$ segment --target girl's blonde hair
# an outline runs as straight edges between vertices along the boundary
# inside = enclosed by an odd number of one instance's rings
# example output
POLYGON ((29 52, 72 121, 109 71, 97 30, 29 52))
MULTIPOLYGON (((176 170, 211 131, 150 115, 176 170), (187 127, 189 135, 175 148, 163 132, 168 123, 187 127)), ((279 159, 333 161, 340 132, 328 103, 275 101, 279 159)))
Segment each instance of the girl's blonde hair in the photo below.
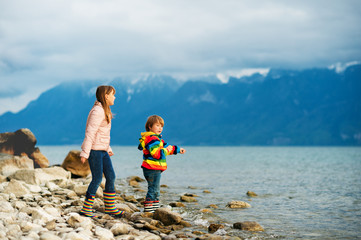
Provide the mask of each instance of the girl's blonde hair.
POLYGON ((162 126, 163 128, 164 124, 164 121, 160 116, 156 115, 151 115, 153 116, 149 116, 145 125, 145 127, 146 131, 150 131, 150 128, 156 123, 160 123, 162 126))
POLYGON ((96 99, 101 103, 104 110, 105 116, 108 123, 110 123, 110 122, 113 117, 113 115, 110 109, 110 107, 107 103, 105 95, 110 94, 113 92, 115 94, 116 92, 114 87, 110 86, 98 86, 97 90, 96 91, 96 99))

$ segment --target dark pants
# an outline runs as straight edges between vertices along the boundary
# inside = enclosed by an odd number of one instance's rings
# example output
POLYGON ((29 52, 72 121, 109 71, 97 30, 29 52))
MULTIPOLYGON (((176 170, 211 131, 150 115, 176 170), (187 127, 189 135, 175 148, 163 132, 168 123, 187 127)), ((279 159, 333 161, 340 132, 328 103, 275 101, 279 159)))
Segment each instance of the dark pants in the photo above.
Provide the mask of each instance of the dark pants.
POLYGON ((103 173, 106 179, 105 188, 105 192, 115 192, 115 174, 109 154, 105 151, 97 150, 91 150, 88 160, 91 171, 92 176, 92 180, 89 185, 88 188, 86 197, 95 196, 97 190, 101 183, 103 175, 103 173))
POLYGON ((160 186, 161 170, 152 170, 144 168, 143 167, 143 172, 144 176, 148 183, 148 191, 146 197, 146 201, 159 201, 160 193, 160 186))

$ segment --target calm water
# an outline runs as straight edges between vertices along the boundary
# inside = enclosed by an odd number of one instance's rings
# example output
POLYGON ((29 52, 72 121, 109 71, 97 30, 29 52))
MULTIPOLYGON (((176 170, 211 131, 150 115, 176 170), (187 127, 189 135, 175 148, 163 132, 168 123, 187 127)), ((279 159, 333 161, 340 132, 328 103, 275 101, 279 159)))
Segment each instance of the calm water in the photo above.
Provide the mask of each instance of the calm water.
MULTIPOLYGON (((357 147, 205 147, 187 147, 186 155, 169 156, 167 160, 168 170, 163 173, 161 183, 168 185, 161 197, 163 203, 178 201, 180 196, 185 193, 193 193, 197 194, 198 203, 189 204, 187 209, 174 209, 181 213, 185 219, 192 222, 202 230, 211 222, 224 223, 228 234, 250 239, 268 239, 272 238, 289 239, 361 239, 361 148, 357 147), (255 221, 264 227, 265 232, 253 234, 232 229, 230 225, 240 221, 255 221), (234 210, 226 208, 226 204, 234 199, 248 202, 252 207, 248 209, 234 210), (203 214, 198 211, 210 204, 215 204, 220 207, 211 214, 203 214), (246 195, 247 190, 258 193, 258 197, 250 198, 246 195), (202 192, 209 189, 210 194, 202 192)), ((114 146, 113 164, 119 181, 118 187, 123 191, 128 192, 132 190, 126 186, 124 178, 134 175, 143 177, 140 166, 142 155, 135 146, 131 147, 114 146)), ((79 146, 41 146, 40 150, 47 156, 51 164, 61 164, 70 149, 79 149, 79 146)), ((145 193, 138 193, 138 197, 142 197, 145 193)))

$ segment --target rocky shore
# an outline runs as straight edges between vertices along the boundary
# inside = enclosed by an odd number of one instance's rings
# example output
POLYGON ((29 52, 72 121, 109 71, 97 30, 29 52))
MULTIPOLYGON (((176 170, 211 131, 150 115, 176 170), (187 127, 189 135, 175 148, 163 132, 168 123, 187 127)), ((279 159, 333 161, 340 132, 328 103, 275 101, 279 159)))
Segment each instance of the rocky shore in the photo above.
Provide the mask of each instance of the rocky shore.
MULTIPOLYGON (((143 198, 136 198, 132 193, 146 190, 139 187, 139 183, 145 180, 139 177, 130 177, 127 181, 128 187, 133 190, 127 195, 117 190, 116 207, 129 213, 122 218, 116 218, 104 213, 103 193, 104 181, 98 190, 94 204, 94 209, 99 217, 94 219, 79 215, 88 185, 91 180, 89 169, 78 164, 80 162, 77 151, 71 151, 64 160, 62 166, 55 166, 39 168, 33 167, 40 165, 34 163, 34 158, 29 158, 27 154, 14 155, 9 144, 5 148, 7 153, 0 153, 0 239, 68 239, 72 240, 93 239, 193 239, 242 239, 235 236, 230 236, 224 229, 228 228, 237 229, 237 231, 263 231, 262 227, 256 222, 239 222, 228 225, 217 223, 213 223, 203 227, 203 229, 195 228, 192 223, 183 219, 181 214, 173 209, 185 207, 187 203, 197 202, 196 196, 189 194, 180 195, 179 201, 169 203, 153 213, 144 213, 142 207, 143 198)), ((247 208, 251 207, 248 203, 237 201, 230 201, 226 207, 233 208, 247 208)), ((204 212, 212 212, 211 208, 216 206, 200 210, 204 212)), ((0 135, 0 148, 3 141, 0 135)), ((28 150, 30 154, 36 151, 28 150)))

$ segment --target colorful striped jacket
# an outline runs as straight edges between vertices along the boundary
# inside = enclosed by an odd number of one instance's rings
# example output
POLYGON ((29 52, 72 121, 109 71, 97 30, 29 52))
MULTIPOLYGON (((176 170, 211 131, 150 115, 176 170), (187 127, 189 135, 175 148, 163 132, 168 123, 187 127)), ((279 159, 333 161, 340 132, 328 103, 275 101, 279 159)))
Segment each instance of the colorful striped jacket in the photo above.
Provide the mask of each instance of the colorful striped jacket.
POLYGON ((142 132, 140 140, 139 138, 140 143, 138 149, 143 151, 143 160, 142 167, 153 170, 159 170, 163 171, 167 169, 166 156, 174 154, 175 155, 180 152, 180 148, 176 146, 172 146, 172 150, 168 151, 167 147, 170 146, 163 140, 161 135, 158 135, 153 132, 142 132))

